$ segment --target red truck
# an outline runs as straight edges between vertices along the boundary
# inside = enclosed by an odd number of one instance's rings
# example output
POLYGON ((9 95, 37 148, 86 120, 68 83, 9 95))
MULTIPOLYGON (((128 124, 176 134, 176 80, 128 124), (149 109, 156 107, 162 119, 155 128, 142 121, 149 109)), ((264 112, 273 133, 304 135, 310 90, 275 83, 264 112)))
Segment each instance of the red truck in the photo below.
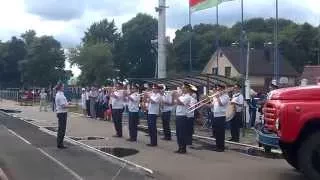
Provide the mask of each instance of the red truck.
POLYGON ((306 87, 298 87, 279 89, 271 92, 264 106, 264 126, 267 131, 272 133, 279 138, 279 147, 281 148, 284 157, 290 165, 304 173, 310 180, 320 180, 320 86, 308 86, 306 87))

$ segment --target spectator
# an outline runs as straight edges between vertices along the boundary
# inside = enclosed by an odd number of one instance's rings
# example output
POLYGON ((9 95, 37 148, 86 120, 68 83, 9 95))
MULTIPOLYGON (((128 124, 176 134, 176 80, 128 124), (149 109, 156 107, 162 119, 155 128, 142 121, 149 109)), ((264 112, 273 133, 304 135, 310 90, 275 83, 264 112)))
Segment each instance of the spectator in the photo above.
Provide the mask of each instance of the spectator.
POLYGON ((47 99, 47 92, 46 94, 45 89, 42 89, 40 95, 40 112, 41 112, 43 108, 46 113, 47 111, 47 101, 46 103, 47 99))
POLYGON ((81 101, 81 105, 84 117, 86 115, 86 111, 87 107, 86 102, 86 92, 85 88, 82 88, 81 101))

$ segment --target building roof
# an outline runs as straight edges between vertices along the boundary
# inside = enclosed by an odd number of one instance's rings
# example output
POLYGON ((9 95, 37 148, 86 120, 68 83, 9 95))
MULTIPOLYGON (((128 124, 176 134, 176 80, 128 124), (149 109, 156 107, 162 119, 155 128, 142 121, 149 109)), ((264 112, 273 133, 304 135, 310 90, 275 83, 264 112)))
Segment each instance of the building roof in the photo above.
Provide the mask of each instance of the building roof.
POLYGON ((225 76, 221 76, 210 74, 183 74, 172 77, 162 79, 144 78, 129 78, 129 81, 132 82, 141 84, 142 83, 148 83, 152 84, 155 83, 160 84, 164 84, 168 87, 175 87, 183 85, 184 82, 187 82, 199 87, 206 86, 212 87, 218 85, 226 85, 226 86, 230 85, 234 85, 238 82, 236 80, 224 77, 225 76))
MULTIPOLYGON (((249 75, 254 76, 273 76, 274 72, 274 51, 270 49, 253 49, 250 54, 249 73, 249 75)), ((238 48, 221 48, 221 50, 226 57, 227 57, 231 64, 236 68, 238 72, 242 73, 241 67, 245 67, 246 65, 241 66, 240 61, 240 49, 238 48)), ((291 76, 297 77, 298 75, 297 71, 295 70, 289 62, 280 55, 280 67, 279 76, 288 76, 293 77, 291 76)), ((246 52, 245 50, 244 57, 245 59, 246 57, 246 52)))
POLYGON ((317 83, 319 78, 320 78, 320 67, 319 65, 317 66, 305 66, 304 69, 303 73, 301 77, 301 79, 306 79, 308 80, 308 84, 315 84, 317 83))

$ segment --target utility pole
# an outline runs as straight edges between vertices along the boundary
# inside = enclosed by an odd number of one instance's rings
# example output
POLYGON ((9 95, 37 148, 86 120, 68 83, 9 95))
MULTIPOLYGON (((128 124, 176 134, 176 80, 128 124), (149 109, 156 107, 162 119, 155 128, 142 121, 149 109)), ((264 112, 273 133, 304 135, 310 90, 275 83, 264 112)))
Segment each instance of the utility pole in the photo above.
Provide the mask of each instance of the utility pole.
POLYGON ((278 84, 280 82, 278 82, 279 80, 279 49, 278 45, 279 47, 278 38, 279 33, 278 26, 278 0, 276 0, 276 13, 275 30, 275 49, 274 66, 274 81, 275 79, 278 84))
POLYGON ((159 12, 158 27, 158 78, 166 78, 166 7, 166 0, 159 0, 159 7, 156 8, 156 11, 159 12))

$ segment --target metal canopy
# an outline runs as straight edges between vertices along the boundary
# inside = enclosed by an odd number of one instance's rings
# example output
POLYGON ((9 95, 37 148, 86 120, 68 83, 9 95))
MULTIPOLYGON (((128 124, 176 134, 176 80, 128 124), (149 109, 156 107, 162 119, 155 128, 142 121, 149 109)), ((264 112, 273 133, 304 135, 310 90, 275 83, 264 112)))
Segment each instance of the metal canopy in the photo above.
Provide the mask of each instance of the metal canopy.
POLYGON ((217 85, 223 85, 227 86, 230 85, 234 85, 237 83, 236 80, 232 79, 222 76, 210 74, 199 74, 197 75, 181 75, 173 77, 160 79, 140 78, 130 78, 128 79, 132 82, 147 83, 151 83, 164 84, 168 87, 174 87, 181 86, 184 82, 188 82, 196 86, 201 87, 205 86, 207 87, 211 87, 217 85))

